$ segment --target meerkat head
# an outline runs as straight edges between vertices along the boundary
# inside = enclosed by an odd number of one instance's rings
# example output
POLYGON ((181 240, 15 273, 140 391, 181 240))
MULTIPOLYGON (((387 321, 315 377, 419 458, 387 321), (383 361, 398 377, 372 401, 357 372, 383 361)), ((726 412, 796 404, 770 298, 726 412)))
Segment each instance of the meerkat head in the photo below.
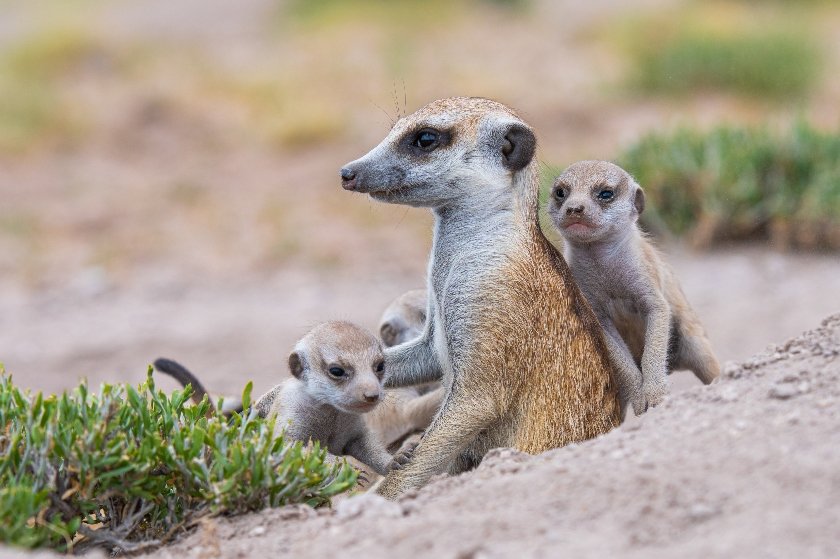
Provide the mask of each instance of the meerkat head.
POLYGON ((552 188, 548 211, 553 223, 568 242, 585 244, 613 239, 615 235, 624 235, 631 229, 644 209, 644 192, 628 173, 615 164, 603 161, 581 161, 569 166, 556 180, 552 188))
POLYGON ((289 357, 289 367, 293 376, 305 383, 307 392, 318 401, 332 406, 342 411, 352 413, 365 413, 371 411, 381 399, 383 391, 382 380, 384 373, 384 358, 381 344, 378 339, 366 330, 349 322, 333 321, 318 325, 299 341, 289 357))
POLYGON ((416 112, 397 121, 385 139, 365 156, 347 164, 341 170, 343 189, 369 194, 380 201, 435 208, 442 207, 468 198, 491 199, 513 183, 513 175, 530 164, 537 148, 534 132, 512 110, 501 104, 487 99, 456 97, 432 102, 416 112))
POLYGON ((380 323, 380 335, 386 347, 390 347, 404 343, 420 336, 425 325, 427 310, 427 297, 426 290, 421 289, 407 292, 395 299, 384 311, 380 323))

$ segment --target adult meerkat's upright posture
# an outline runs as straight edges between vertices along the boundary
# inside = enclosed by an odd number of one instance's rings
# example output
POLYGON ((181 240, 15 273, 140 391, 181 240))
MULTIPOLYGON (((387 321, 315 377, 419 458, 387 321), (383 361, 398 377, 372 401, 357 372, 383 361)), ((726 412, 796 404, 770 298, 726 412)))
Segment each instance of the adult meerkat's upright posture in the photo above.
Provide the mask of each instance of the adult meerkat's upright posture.
POLYGON ((534 157, 536 141, 533 131, 509 107, 481 98, 453 98, 436 101, 397 122, 385 139, 368 154, 341 169, 343 189, 369 194, 379 201, 431 208, 435 217, 434 239, 428 277, 428 320, 420 338, 385 350, 386 386, 406 386, 442 379, 447 392, 441 408, 407 466, 386 476, 377 492, 392 499, 411 488, 423 486, 434 473, 462 471, 478 462, 491 447, 512 446, 532 454, 605 433, 620 423, 620 408, 606 345, 598 323, 559 252, 543 237, 538 224, 538 162, 534 157))
POLYGON ((719 376, 719 366, 702 326, 686 300, 672 271, 635 224, 644 207, 645 201, 643 189, 620 167, 605 161, 582 161, 572 165, 555 180, 548 211, 553 223, 565 240, 567 262, 605 331, 610 353, 619 375, 619 384, 623 403, 631 402, 636 415, 661 402, 667 391, 666 374, 675 369, 690 369, 706 385, 719 376))

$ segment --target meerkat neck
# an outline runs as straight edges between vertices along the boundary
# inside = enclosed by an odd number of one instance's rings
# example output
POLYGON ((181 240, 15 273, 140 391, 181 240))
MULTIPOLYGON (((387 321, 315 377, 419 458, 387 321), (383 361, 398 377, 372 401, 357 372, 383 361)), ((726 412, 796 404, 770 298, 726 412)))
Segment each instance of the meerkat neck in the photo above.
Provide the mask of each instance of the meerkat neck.
POLYGON ((568 251, 571 257, 582 256, 591 261, 608 266, 617 259, 627 260, 629 254, 636 254, 639 249, 642 238, 638 228, 634 226, 619 234, 611 235, 604 239, 588 243, 580 243, 572 241, 567 241, 568 251))
POLYGON ((459 230, 462 237, 482 231, 519 230, 532 230, 538 233, 539 209, 538 191, 539 187, 536 166, 533 162, 529 167, 515 174, 511 185, 503 189, 493 184, 477 184, 474 190, 480 194, 465 200, 432 209, 436 222, 436 233, 444 233, 453 227, 459 230))

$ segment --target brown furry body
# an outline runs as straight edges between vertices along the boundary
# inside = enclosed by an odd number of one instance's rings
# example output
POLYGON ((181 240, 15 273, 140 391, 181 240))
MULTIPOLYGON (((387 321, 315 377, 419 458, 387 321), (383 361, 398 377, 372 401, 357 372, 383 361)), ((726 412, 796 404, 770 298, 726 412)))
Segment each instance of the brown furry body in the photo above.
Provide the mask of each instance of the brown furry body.
POLYGON ((462 471, 477 464, 490 448, 509 445, 532 454, 602 434, 620 424, 620 408, 607 351, 598 322, 579 291, 563 259, 542 234, 538 225, 538 164, 534 156, 536 141, 531 129, 506 106, 484 99, 453 98, 437 101, 398 121, 386 139, 367 155, 341 170, 345 189, 369 193, 384 201, 432 207, 436 220, 433 250, 429 268, 429 309, 426 330, 419 339, 386 350, 386 386, 408 386, 442 378, 448 394, 407 467, 390 473, 376 490, 390 499, 424 483, 435 473, 462 471))

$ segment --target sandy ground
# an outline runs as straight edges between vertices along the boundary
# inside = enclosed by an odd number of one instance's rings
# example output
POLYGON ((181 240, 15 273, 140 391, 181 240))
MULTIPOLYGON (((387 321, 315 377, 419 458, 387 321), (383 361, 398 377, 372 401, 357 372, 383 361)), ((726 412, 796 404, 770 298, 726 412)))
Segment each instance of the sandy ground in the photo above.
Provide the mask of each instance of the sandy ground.
MULTIPOLYGON (((211 392, 237 395, 248 378, 253 380, 258 394, 284 379, 286 357, 297 339, 315 323, 330 319, 347 319, 375 329, 380 313, 390 300, 406 290, 424 285, 423 242, 418 240, 415 259, 377 274, 357 267, 326 275, 303 271, 283 272, 268 278, 246 278, 221 282, 167 278, 151 279, 119 289, 107 285, 95 275, 77 277, 67 289, 26 295, 12 290, 0 296, 0 346, 6 367, 19 385, 52 392, 73 387, 82 376, 95 385, 103 381, 142 381, 148 364, 161 354, 180 360, 202 376, 211 392)), ((820 320, 825 314, 840 311, 840 291, 832 288, 840 276, 840 257, 784 254, 761 248, 695 253, 673 248, 669 255, 691 303, 695 306, 722 361, 747 358, 774 341, 792 336, 820 320)), ((677 388, 696 384, 690 375, 676 374, 677 388)))
POLYGON ((332 511, 289 507, 236 518, 208 520, 191 536, 153 555, 174 558, 237 557, 422 557, 698 557, 835 557, 840 543, 840 434, 840 315, 833 315, 819 327, 755 357, 728 366, 723 379, 707 388, 699 386, 677 394, 639 420, 596 439, 531 457, 507 448, 492 451, 477 470, 455 477, 440 477, 394 504, 372 495, 359 495, 340 502, 332 511))
MULTIPOLYGON (((825 79, 805 107, 769 104, 713 94, 676 99, 629 96, 619 86, 627 64, 605 33, 620 29, 622 19, 653 13, 686 17, 680 0, 564 2, 537 1, 520 17, 496 11, 455 15, 434 30, 422 23, 392 32, 341 24, 319 34, 276 25, 278 4, 270 0, 154 2, 91 2, 72 14, 70 29, 91 27, 95 56, 54 83, 68 107, 88 121, 84 135, 0 155, 0 360, 21 386, 53 392, 74 387, 79 380, 140 383, 150 362, 161 354, 180 360, 202 376, 210 392, 235 395, 250 378, 259 394, 284 378, 286 357, 295 340, 320 320, 348 319, 373 329, 387 302, 406 290, 422 286, 431 234, 428 213, 378 204, 339 189, 337 170, 382 139, 394 114, 450 94, 494 96, 517 107, 538 129, 541 161, 553 165, 581 158, 610 158, 648 131, 726 123, 783 125, 803 113, 826 127, 839 119, 840 11, 826 9, 820 20, 827 62, 825 79), (266 139, 261 121, 279 118, 251 84, 266 82, 279 99, 313 101, 298 108, 317 132, 323 108, 340 112, 314 142, 280 146, 266 139), (410 45, 403 63, 390 58, 401 34, 410 45), (392 98, 403 81, 408 101, 392 98)), ((600 440, 530 459, 496 453, 476 473, 438 482, 397 506, 351 499, 335 513, 285 509, 234 520, 217 520, 162 554, 173 556, 327 555, 335 549, 460 557, 507 555, 550 556, 560 549, 581 555, 726 556, 821 556, 838 543, 836 434, 837 398, 828 357, 815 354, 816 340, 824 334, 826 353, 837 349, 837 321, 828 332, 811 334, 781 359, 705 390, 686 373, 672 376, 673 397, 663 407, 600 440), (803 392, 782 401, 767 395, 788 374, 803 379, 779 384, 803 392)), ((786 254, 764 247, 740 247, 695 254, 675 245, 666 250, 722 361, 742 361, 840 311, 840 258, 836 255, 786 254)), ((26 3, 11 3, 0 16, 0 50, 37 31, 63 30, 61 22, 42 25, 46 12, 26 3)))

